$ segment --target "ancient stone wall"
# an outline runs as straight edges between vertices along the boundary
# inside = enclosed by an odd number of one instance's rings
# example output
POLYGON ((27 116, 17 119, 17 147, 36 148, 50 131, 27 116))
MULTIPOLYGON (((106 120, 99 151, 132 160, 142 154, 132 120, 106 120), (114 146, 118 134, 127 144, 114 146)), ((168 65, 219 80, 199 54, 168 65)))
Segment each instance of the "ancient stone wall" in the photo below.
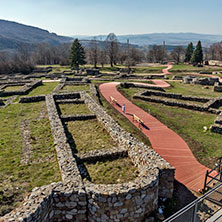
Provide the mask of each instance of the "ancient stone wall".
POLYGON ((142 88, 156 90, 165 92, 164 91, 164 89, 160 87, 154 86, 156 85, 150 86, 138 83, 121 83, 120 86, 124 88, 136 87, 137 88, 142 88))
POLYGON ((42 81, 40 80, 41 81, 34 80, 36 81, 33 81, 24 85, 20 90, 12 91, 2 91, 0 92, 0 96, 5 96, 20 95, 24 95, 29 93, 30 91, 39 86, 42 85, 42 81))
POLYGON ((221 106, 222 106, 222 100, 220 97, 218 98, 203 97, 191 96, 184 96, 180 94, 170 93, 159 92, 153 91, 148 91, 148 90, 141 93, 139 93, 135 94, 133 98, 151 102, 159 103, 164 104, 170 106, 175 106, 179 107, 193 110, 203 112, 209 112, 215 114, 219 114, 220 112, 221 111, 217 109, 221 106), (179 101, 173 101, 165 98, 179 99, 180 100, 188 101, 188 103, 184 103, 179 101), (199 102, 204 103, 201 105, 197 104, 189 103, 189 101, 199 102), (153 98, 152 95, 162 97, 164 98, 153 98))
POLYGON ((52 95, 47 95, 45 99, 57 156, 58 164, 60 169, 62 181, 58 183, 53 183, 49 185, 34 189, 31 194, 27 197, 22 206, 4 217, 2 221, 31 221, 35 222, 46 221, 74 221, 78 222, 91 221, 142 221, 146 215, 148 215, 158 207, 158 197, 172 197, 173 190, 174 170, 164 159, 153 150, 142 143, 125 131, 85 92, 80 93, 52 95), (87 154, 74 154, 68 142, 63 123, 57 109, 56 101, 68 99, 77 99, 75 98, 84 100, 91 112, 95 114, 97 118, 109 133, 118 146, 110 151, 105 150, 95 151, 91 151, 87 154), (115 158, 121 156, 128 156, 138 169, 139 173, 138 177, 134 180, 128 183, 107 185, 101 184, 94 184, 86 180, 83 181, 80 174, 81 168, 78 162, 87 161, 93 161, 105 158, 115 158))

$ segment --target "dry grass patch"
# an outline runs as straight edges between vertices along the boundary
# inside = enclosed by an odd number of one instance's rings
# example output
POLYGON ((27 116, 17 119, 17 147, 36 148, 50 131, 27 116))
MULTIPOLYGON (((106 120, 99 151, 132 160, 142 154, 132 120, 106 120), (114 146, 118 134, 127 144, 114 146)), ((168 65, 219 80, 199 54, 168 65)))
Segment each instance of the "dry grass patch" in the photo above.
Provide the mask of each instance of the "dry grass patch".
POLYGON ((24 87, 22 86, 9 86, 5 88, 4 87, 4 91, 8 92, 11 91, 18 91, 22 89, 24 87))
POLYGON ((19 205, 23 199, 24 195, 28 193, 35 187, 49 184, 60 180, 60 173, 57 162, 56 155, 54 148, 53 140, 45 106, 43 102, 38 103, 16 104, 10 105, 4 109, 0 109, 0 164, 0 215, 4 215, 19 205), (31 142, 33 154, 28 164, 20 164, 21 156, 23 152, 23 139, 21 135, 21 121, 26 120, 30 123, 31 142))
POLYGON ((80 91, 84 91, 89 90, 89 85, 66 85, 59 91, 62 92, 71 92, 80 91))
POLYGON ((72 115, 87 114, 91 114, 90 110, 88 108, 85 104, 59 104, 59 107, 62 115, 72 115))
POLYGON ((138 173, 137 169, 133 164, 129 158, 119 158, 119 159, 108 161, 110 160, 108 160, 104 162, 99 161, 94 164, 89 164, 85 163, 85 166, 88 172, 91 179, 89 180, 93 183, 98 184, 112 184, 123 183, 128 182, 133 180, 137 177, 138 173))
POLYGON ((91 120, 83 121, 72 121, 67 123, 69 133, 72 135, 74 142, 76 147, 74 148, 79 152, 86 152, 91 150, 102 149, 109 149, 116 145, 115 143, 110 136, 103 126, 95 119, 91 120))

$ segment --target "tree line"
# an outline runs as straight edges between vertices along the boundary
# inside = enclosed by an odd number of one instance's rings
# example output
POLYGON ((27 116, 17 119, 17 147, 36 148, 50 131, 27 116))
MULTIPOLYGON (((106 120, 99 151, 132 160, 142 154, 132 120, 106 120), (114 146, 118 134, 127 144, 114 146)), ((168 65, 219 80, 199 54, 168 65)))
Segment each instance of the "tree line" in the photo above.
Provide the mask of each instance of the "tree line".
POLYGON ((140 48, 127 42, 128 43, 119 43, 115 34, 110 32, 104 41, 100 41, 95 38, 86 42, 75 39, 72 44, 68 43, 54 46, 43 43, 36 45, 25 45, 19 47, 17 51, 13 53, 5 52, 0 52, 0 74, 5 73, 15 73, 20 72, 25 74, 29 73, 34 69, 35 65, 52 65, 56 64, 63 65, 70 65, 76 68, 84 64, 92 64, 96 69, 99 65, 103 67, 106 64, 110 64, 111 67, 118 64, 124 65, 130 67, 142 62, 160 62, 172 60, 178 62, 176 63, 183 62, 194 64, 194 65, 202 63, 204 59, 209 59, 222 60, 222 43, 213 44, 210 48, 202 48, 200 40, 197 44, 195 48, 191 42, 187 47, 177 46, 170 50, 161 45, 154 45, 149 48, 140 48))

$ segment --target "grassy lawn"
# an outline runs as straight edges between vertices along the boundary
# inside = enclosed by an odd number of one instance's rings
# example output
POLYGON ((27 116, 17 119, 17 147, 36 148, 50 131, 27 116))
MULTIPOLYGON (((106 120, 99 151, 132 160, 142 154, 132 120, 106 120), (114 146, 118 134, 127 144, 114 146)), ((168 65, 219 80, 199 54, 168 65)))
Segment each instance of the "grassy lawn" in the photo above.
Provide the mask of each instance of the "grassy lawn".
POLYGON ((86 114, 91 114, 90 110, 88 108, 85 104, 59 104, 59 107, 61 111, 62 116, 63 115, 71 115, 86 114))
POLYGON ((19 104, 10 105, 4 109, 0 109, 0 154, 0 215, 3 215, 19 205, 25 195, 35 187, 49 184, 60 180, 60 174, 56 158, 49 122, 46 116, 38 121, 39 111, 46 109, 42 102, 37 103, 19 104), (20 161, 23 147, 20 127, 21 121, 25 119, 30 121, 30 130, 33 155, 28 164, 21 164, 20 161))
POLYGON ((168 67, 166 66, 152 67, 151 65, 150 67, 148 66, 146 67, 133 67, 133 68, 135 71, 135 73, 162 73, 162 70, 168 67))
POLYGON ((11 91, 16 91, 20 90, 23 86, 9 86, 5 88, 4 91, 8 92, 11 91))
POLYGON ((162 99, 166 101, 173 102, 177 102, 187 104, 193 104, 203 106, 204 103, 200 102, 194 101, 183 100, 170 98, 160 96, 156 96, 152 95, 147 97, 155 99, 158 99, 156 100, 162 99))
POLYGON ((57 82, 52 82, 48 83, 42 83, 44 84, 32 90, 27 96, 35 96, 45 94, 50 94, 59 83, 57 82))
POLYGON ((216 117, 216 115, 183 109, 182 108, 166 106, 161 104, 146 102, 140 100, 136 100, 132 98, 133 93, 131 89, 124 89, 122 88, 119 90, 135 104, 144 110, 150 109, 152 115, 170 128, 177 133, 186 141, 193 153, 200 162, 206 166, 213 167, 217 158, 222 156, 222 150, 221 148, 222 144, 221 135, 214 133, 209 132, 211 131, 203 132, 203 126, 210 127, 213 123, 216 117))
POLYGON ((128 182, 134 180, 138 174, 136 168, 132 163, 129 158, 120 158, 116 160, 101 162, 99 161, 94 164, 89 164, 85 163, 84 165, 85 165, 91 179, 91 182, 97 184, 112 184, 128 182))
POLYGON ((67 85, 63 87, 64 88, 59 91, 61 92, 71 92, 80 91, 84 91, 89 90, 89 85, 67 85))
POLYGON ((96 119, 91 119, 93 120, 81 121, 71 121, 67 123, 67 125, 69 132, 72 136, 76 147, 73 147, 79 152, 85 152, 98 149, 110 149, 114 146, 116 145, 108 133, 96 119))
POLYGON ((204 88, 204 86, 191 84, 184 84, 180 82, 167 82, 173 87, 167 88, 165 90, 166 92, 175 93, 179 93, 184 95, 188 95, 204 97, 222 97, 222 93, 218 92, 213 92, 213 86, 208 86, 208 89, 204 88))

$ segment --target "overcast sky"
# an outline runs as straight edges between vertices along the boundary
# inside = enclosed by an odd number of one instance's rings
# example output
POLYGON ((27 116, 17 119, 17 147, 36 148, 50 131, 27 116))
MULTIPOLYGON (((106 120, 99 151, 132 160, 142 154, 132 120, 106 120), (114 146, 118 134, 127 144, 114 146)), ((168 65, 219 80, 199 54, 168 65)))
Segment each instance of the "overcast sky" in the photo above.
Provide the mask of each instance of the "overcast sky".
POLYGON ((61 35, 95 35, 106 34, 113 32, 118 35, 123 34, 138 34, 176 32, 189 32, 215 34, 222 34, 222 27, 221 23, 222 19, 222 0, 108 0, 21 0, 0 0, 0 19, 13 21, 42 28, 61 35))

